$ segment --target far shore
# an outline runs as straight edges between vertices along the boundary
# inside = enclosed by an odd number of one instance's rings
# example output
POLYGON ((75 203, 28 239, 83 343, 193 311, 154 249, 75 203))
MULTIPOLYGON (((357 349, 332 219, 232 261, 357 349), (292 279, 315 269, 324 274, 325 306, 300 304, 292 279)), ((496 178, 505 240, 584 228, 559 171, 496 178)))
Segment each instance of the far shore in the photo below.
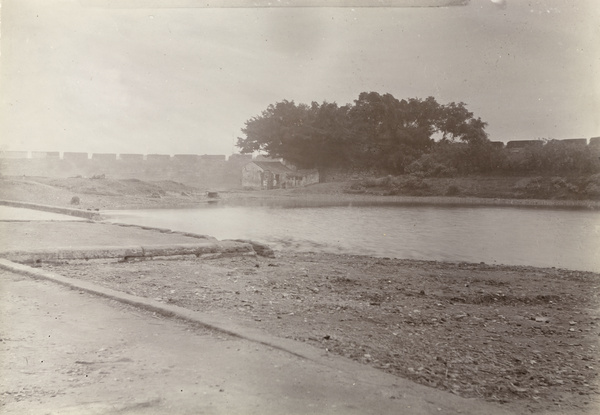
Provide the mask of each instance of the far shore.
POLYGON ((490 198, 470 197, 432 196, 383 196, 367 194, 353 194, 339 193, 335 194, 321 193, 311 193, 274 190, 270 191, 248 191, 244 192, 228 191, 220 193, 221 200, 227 202, 250 201, 254 200, 287 201, 304 201, 317 204, 366 204, 421 205, 460 206, 495 206, 502 207, 506 206, 523 207, 579 208, 586 209, 600 209, 600 201, 590 200, 553 200, 531 199, 490 198))
MULTIPOLYGON (((335 205, 401 205, 516 207, 577 209, 596 210, 600 209, 600 200, 552 198, 521 198, 503 197, 507 191, 492 193, 500 197, 485 197, 469 194, 455 196, 435 195, 384 195, 373 192, 366 193, 352 193, 349 182, 331 182, 291 189, 257 190, 227 189, 204 189, 173 182, 150 182, 108 179, 104 180, 44 178, 36 177, 3 177, 0 181, 0 199, 4 205, 14 202, 19 202, 93 212, 100 212, 108 210, 160 209, 196 208, 210 203, 221 204, 274 204, 312 206, 335 205)), ((477 184, 482 189, 487 185, 482 182, 477 184)), ((492 192, 487 188, 487 195, 492 192)))
POLYGON ((600 210, 600 202, 587 200, 550 200, 528 199, 511 199, 464 197, 424 196, 385 196, 340 194, 342 195, 277 193, 269 194, 262 192, 223 192, 215 199, 189 201, 173 200, 162 200, 160 204, 153 200, 148 203, 135 199, 135 204, 131 204, 131 200, 119 200, 124 197, 109 197, 116 200, 105 200, 107 206, 102 209, 82 209, 75 206, 60 206, 0 199, 0 205, 26 208, 84 217, 90 219, 99 219, 102 211, 111 210, 170 209, 189 209, 204 206, 208 204, 235 205, 241 204, 246 205, 261 204, 313 206, 355 205, 359 206, 378 205, 420 206, 461 207, 510 207, 533 208, 570 209, 600 210))

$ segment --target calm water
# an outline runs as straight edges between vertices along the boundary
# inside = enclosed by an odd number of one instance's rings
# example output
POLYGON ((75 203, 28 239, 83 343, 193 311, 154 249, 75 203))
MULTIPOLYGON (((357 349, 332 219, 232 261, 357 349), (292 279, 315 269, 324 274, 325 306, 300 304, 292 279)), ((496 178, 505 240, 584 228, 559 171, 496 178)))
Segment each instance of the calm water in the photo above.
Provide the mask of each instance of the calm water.
POLYGON ((210 235, 220 239, 243 238, 266 242, 276 249, 359 254, 388 257, 434 260, 459 261, 565 268, 600 272, 600 211, 517 208, 406 206, 252 206, 230 206, 216 204, 194 209, 113 211, 105 213, 111 221, 166 228, 210 235))

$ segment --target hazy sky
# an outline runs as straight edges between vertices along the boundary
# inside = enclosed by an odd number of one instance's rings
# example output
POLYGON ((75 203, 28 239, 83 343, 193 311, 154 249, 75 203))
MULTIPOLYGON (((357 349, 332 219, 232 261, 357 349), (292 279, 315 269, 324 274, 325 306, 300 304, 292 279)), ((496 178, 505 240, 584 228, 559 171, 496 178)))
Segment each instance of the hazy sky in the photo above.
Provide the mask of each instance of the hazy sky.
POLYGON ((434 96, 440 103, 461 102, 490 125, 486 128, 492 140, 589 137, 600 136, 600 3, 596 0, 475 0, 456 7, 258 8, 209 8, 189 7, 201 1, 70 0, 2 0, 0 90, 0 146, 5 150, 131 153, 160 153, 231 154, 244 122, 277 101, 351 103, 363 91, 390 93, 398 98, 434 96), (180 7, 159 7, 168 4, 180 7))

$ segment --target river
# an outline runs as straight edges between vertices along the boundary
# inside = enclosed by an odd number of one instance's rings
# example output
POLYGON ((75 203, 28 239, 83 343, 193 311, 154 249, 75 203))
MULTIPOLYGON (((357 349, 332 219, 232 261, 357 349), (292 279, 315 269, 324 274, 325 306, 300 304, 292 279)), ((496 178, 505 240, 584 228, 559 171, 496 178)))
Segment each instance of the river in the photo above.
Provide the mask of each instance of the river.
POLYGON ((525 265, 562 268, 600 272, 600 212, 588 210, 500 207, 461 207, 378 205, 311 206, 300 203, 264 203, 251 205, 211 204, 194 209, 140 210, 108 211, 103 213, 110 221, 205 234, 221 239, 251 239, 267 243, 276 249, 368 255, 384 257, 449 261, 482 262, 490 264, 525 265))

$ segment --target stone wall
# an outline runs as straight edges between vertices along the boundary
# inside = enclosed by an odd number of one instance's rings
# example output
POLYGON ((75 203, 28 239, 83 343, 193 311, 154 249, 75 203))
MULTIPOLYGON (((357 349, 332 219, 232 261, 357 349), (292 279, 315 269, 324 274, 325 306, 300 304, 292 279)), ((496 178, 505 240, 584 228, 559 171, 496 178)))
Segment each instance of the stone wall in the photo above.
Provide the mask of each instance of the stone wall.
MULTIPOLYGON (((242 168, 253 159, 251 155, 233 154, 228 158, 224 155, 210 155, 178 154, 173 156, 162 154, 131 154, 68 152, 51 152, 1 151, 0 156, 0 174, 7 176, 81 177, 91 177, 104 174, 106 178, 150 180, 154 181, 171 180, 203 188, 227 189, 232 188, 242 188, 242 168)), ((349 180, 367 176, 377 177, 379 172, 350 171, 342 169, 327 169, 305 177, 303 185, 318 182, 349 180)), ((593 137, 588 140, 584 138, 558 140, 577 146, 585 146, 600 155, 600 137, 593 137)), ((543 140, 508 141, 506 148, 512 152, 519 152, 530 146, 543 146, 543 140)), ((256 156, 255 161, 283 161, 263 156, 256 156)), ((492 142, 496 147, 504 146, 502 142, 492 142)))
MULTIPOLYGON (((516 152, 522 151, 524 149, 530 147, 541 147, 546 143, 542 140, 516 140, 507 142, 506 147, 509 151, 516 152)), ((584 138, 569 138, 571 139, 550 140, 552 141, 556 141, 571 145, 571 146, 584 147, 588 146, 588 139, 584 138)), ((595 140, 599 137, 592 137, 589 141, 589 146, 595 146, 595 140)), ((491 142, 497 145, 498 142, 491 142)))
POLYGON ((506 148, 511 151, 518 150, 516 151, 521 150, 528 147, 542 147, 544 143, 542 140, 520 140, 516 141, 511 141, 507 142, 506 147, 506 148))
POLYGON ((559 140, 560 142, 568 144, 574 146, 580 147, 584 147, 588 145, 587 140, 586 138, 574 138, 572 139, 567 139, 559 140))
POLYGON ((3 152, 0 155, 0 174, 7 176, 80 177, 91 177, 99 175, 115 179, 135 179, 156 181, 169 180, 180 182, 203 188, 216 188, 220 189, 241 187, 241 169, 252 159, 252 155, 233 155, 228 158, 224 155, 205 155, 179 154, 174 156, 159 154, 131 154, 67 152, 62 154, 54 152, 3 152))

